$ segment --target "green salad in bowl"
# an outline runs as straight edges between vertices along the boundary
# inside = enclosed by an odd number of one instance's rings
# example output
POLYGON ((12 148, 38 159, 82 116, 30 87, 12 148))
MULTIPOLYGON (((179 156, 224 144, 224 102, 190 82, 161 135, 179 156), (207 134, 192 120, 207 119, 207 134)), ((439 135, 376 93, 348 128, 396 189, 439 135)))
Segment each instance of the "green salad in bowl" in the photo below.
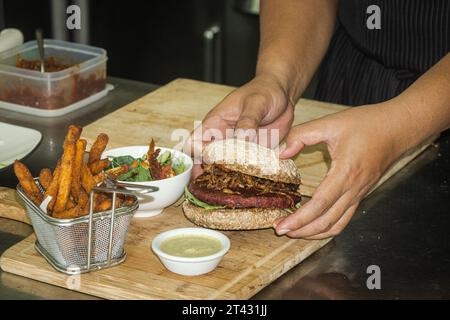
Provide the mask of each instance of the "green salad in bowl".
POLYGON ((155 215, 161 213, 163 209, 173 204, 183 195, 185 187, 189 182, 193 165, 193 161, 190 156, 178 150, 161 147, 156 148, 152 142, 150 146, 146 145, 122 147, 108 150, 103 153, 102 158, 110 160, 109 167, 105 170, 113 179, 130 184, 134 184, 157 187, 160 190, 144 195, 138 196, 139 208, 134 216, 139 218, 150 217, 155 215))
POLYGON ((135 157, 131 155, 109 156, 110 164, 106 171, 119 181, 138 182, 152 181, 166 179, 183 173, 186 169, 186 165, 184 159, 180 157, 176 157, 172 151, 166 150, 162 152, 162 148, 155 148, 153 140, 152 139, 148 152, 140 157, 135 157))

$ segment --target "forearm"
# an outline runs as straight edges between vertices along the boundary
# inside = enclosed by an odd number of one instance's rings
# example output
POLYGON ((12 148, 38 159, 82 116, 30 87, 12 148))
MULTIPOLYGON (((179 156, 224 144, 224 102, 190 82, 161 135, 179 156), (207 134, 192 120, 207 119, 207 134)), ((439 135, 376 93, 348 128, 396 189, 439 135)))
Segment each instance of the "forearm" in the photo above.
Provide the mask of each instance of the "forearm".
POLYGON ((388 105, 392 105, 393 108, 398 108, 398 112, 402 115, 405 133, 408 137, 405 143, 406 148, 411 148, 422 142, 428 138, 445 130, 450 127, 450 52, 399 96, 387 102, 388 105))
POLYGON ((261 34, 260 47, 256 75, 266 75, 276 78, 285 89, 290 99, 295 102, 306 88, 325 54, 332 36, 336 18, 337 0, 262 0, 260 14, 261 34))

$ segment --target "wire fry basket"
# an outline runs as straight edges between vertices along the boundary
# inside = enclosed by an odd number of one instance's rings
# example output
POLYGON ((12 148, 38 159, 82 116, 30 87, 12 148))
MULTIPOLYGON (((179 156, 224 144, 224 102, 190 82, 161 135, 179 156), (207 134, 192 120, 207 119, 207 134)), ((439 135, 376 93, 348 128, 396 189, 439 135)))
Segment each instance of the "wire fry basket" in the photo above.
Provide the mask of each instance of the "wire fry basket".
POLYGON ((124 261, 126 257, 124 245, 131 219, 138 206, 137 197, 130 207, 115 208, 115 202, 117 193, 133 194, 133 192, 125 189, 105 188, 94 188, 90 195, 90 211, 89 215, 72 219, 57 219, 50 216, 30 200, 19 184, 16 189, 19 197, 23 200, 37 238, 35 245, 37 250, 56 270, 68 274, 79 274, 114 266, 124 261), (93 194, 97 191, 113 193, 113 206, 111 210, 97 213, 93 213, 93 194))

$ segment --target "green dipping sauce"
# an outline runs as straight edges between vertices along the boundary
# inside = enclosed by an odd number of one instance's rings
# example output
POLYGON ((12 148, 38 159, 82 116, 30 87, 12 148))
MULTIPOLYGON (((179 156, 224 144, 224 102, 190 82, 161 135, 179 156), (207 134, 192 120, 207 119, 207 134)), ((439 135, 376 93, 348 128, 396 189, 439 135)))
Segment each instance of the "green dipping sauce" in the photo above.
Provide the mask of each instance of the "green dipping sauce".
POLYGON ((170 237, 163 241, 160 246, 160 250, 167 254, 180 257, 202 257, 212 255, 217 253, 223 249, 222 243, 217 239, 213 237, 206 235, 179 235, 170 237))

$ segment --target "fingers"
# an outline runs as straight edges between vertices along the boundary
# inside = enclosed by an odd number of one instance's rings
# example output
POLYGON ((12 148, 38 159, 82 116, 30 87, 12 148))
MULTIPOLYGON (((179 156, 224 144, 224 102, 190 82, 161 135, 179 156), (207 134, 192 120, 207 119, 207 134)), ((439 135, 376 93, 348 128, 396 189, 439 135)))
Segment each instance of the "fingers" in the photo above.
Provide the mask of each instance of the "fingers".
POLYGON ((344 214, 339 220, 331 229, 326 232, 305 238, 305 239, 312 240, 318 240, 336 236, 341 233, 348 224, 353 216, 357 208, 358 204, 353 204, 355 205, 350 206, 344 214))
POLYGON ((247 129, 239 128, 234 130, 234 137, 236 137, 238 139, 244 140, 252 142, 256 142, 257 138, 257 134, 256 129, 250 128, 247 129))
POLYGON ((287 99, 284 95, 283 90, 279 90, 276 83, 269 86, 266 81, 253 81, 246 85, 234 91, 226 97, 207 114, 201 125, 197 126, 184 144, 184 151, 193 157, 195 163, 201 163, 201 151, 205 143, 234 137, 246 140, 260 143, 266 146, 274 147, 278 145, 279 141, 279 137, 283 138, 286 134, 292 123, 293 115, 293 106, 288 107, 286 103, 287 99), (274 142, 272 138, 272 133, 269 134, 270 141, 258 140, 258 130, 263 128, 279 130, 280 134, 276 135, 274 142))
POLYGON ((185 153, 190 154, 193 159, 195 164, 198 164, 202 162, 201 159, 202 151, 204 143, 207 143, 216 140, 221 140, 226 138, 227 133, 227 129, 233 126, 218 115, 210 114, 203 120, 201 124, 196 127, 184 144, 183 149, 185 153))
POLYGON ((340 220, 343 215, 352 204, 353 198, 352 194, 349 192, 345 192, 339 199, 335 204, 324 213, 311 222, 296 230, 288 233, 287 235, 291 237, 300 238, 306 238, 320 234, 326 233, 332 229, 336 223, 340 220))
POLYGON ((277 147, 284 138, 288 133, 291 128, 294 117, 294 107, 288 106, 284 112, 276 119, 272 122, 266 125, 259 127, 257 137, 257 143, 272 149, 277 147))
POLYGON ((251 141, 256 141, 256 131, 264 117, 266 116, 268 107, 268 103, 267 99, 264 95, 258 94, 250 94, 244 98, 242 111, 236 123, 235 128, 235 136, 238 138, 248 139, 251 141))
POLYGON ((273 228, 276 229, 279 223, 285 219, 283 218, 279 218, 275 220, 273 224, 273 228))
POLYGON ((183 151, 187 154, 188 154, 194 159, 194 163, 197 163, 200 158, 202 150, 203 138, 202 134, 203 128, 203 123, 195 128, 194 129, 184 143, 183 147, 183 151))
POLYGON ((342 187, 345 185, 346 175, 338 169, 333 166, 323 181, 313 195, 312 199, 309 201, 295 212, 276 225, 276 231, 279 236, 301 228, 310 223, 323 214, 336 203, 345 191, 342 187))
POLYGON ((326 132, 321 126, 321 120, 315 120, 317 121, 312 121, 302 124, 296 126, 292 128, 288 135, 286 139, 286 146, 280 154, 280 158, 286 159, 292 157, 298 153, 307 145, 314 145, 322 142, 326 142, 328 139, 326 132))
POLYGON ((191 174, 192 180, 197 178, 197 177, 203 173, 203 170, 200 164, 194 164, 192 169, 192 173, 191 174))

